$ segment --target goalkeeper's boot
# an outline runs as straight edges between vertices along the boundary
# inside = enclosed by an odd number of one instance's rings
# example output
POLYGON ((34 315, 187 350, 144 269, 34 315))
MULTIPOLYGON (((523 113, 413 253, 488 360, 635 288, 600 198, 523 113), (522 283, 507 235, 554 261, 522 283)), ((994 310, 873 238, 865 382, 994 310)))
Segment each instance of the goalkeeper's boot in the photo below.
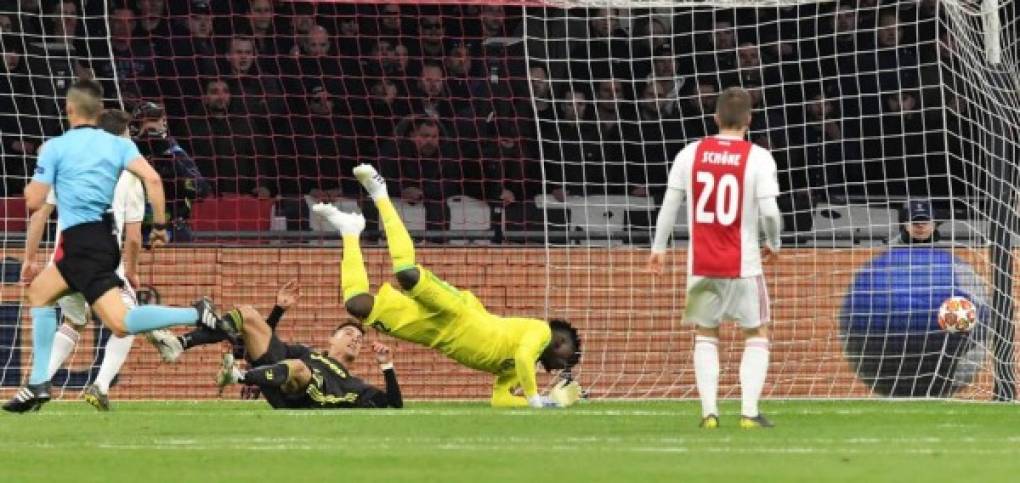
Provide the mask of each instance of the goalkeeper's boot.
POLYGON ((318 203, 312 207, 313 212, 327 219, 330 224, 344 235, 359 235, 365 229, 365 219, 363 215, 355 213, 347 213, 340 210, 332 204, 318 203))
POLYGON ((234 355, 228 352, 223 354, 221 362, 221 366, 216 375, 216 383, 219 389, 218 393, 222 396, 224 389, 229 385, 239 383, 244 375, 236 365, 234 355))
POLYGON ((740 427, 743 429, 770 428, 774 427, 774 424, 762 415, 760 414, 754 417, 742 416, 740 422, 740 427))
POLYGON ((720 426, 718 416, 714 414, 710 414, 710 415, 703 417, 699 425, 700 428, 705 429, 716 429, 720 426))
POLYGON ((148 332, 145 335, 146 340, 156 348, 160 355, 162 361, 166 363, 173 363, 177 361, 184 351, 183 346, 179 338, 169 331, 164 329, 159 329, 148 332))
POLYGON ((222 317, 217 316, 212 300, 207 297, 203 297, 193 303, 194 307, 198 313, 197 323, 210 329, 224 332, 232 339, 236 340, 241 337, 240 323, 234 324, 228 322, 222 317))
POLYGON ((100 411, 110 411, 110 406, 109 399, 107 394, 103 393, 97 385, 93 384, 85 388, 82 394, 82 399, 87 403, 100 411))
POLYGON ((353 169, 353 173, 372 198, 374 200, 388 196, 385 180, 371 164, 361 164, 353 169))
POLYGON ((21 413, 40 410, 41 406, 50 400, 50 382, 36 384, 29 384, 19 389, 12 398, 2 406, 3 410, 16 413, 21 413))

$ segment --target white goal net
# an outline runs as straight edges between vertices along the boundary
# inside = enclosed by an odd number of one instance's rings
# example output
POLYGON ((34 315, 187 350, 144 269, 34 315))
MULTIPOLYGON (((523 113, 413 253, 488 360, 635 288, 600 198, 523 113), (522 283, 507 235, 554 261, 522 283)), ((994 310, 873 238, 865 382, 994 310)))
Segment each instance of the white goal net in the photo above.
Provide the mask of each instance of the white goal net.
MULTIPOLYGON (((596 353, 597 366, 586 374, 596 393, 614 396, 693 396, 692 331, 679 325, 683 302, 687 220, 677 222, 672 274, 657 279, 644 273, 643 264, 672 159, 685 144, 716 131, 712 117, 716 93, 731 85, 749 89, 756 103, 749 139, 773 152, 779 167, 785 251, 781 261, 765 270, 773 306, 773 354, 766 394, 775 397, 855 397, 859 396, 1014 398, 1013 239, 1016 233, 1015 177, 1020 105, 1017 88, 1017 11, 1014 3, 925 1, 781 2, 590 3, 587 9, 528 9, 524 27, 538 136, 541 140, 547 190, 543 203, 568 211, 567 232, 549 233, 549 246, 561 247, 550 260, 551 311, 582 322, 590 336, 601 332, 609 342, 596 353), (948 333, 938 326, 938 307, 953 294, 967 297, 978 305, 980 324, 969 332, 948 333), (911 234, 906 223, 927 218, 934 222, 935 232, 911 234)), ((737 372, 743 343, 733 327, 724 340, 722 394, 738 396, 737 372)))

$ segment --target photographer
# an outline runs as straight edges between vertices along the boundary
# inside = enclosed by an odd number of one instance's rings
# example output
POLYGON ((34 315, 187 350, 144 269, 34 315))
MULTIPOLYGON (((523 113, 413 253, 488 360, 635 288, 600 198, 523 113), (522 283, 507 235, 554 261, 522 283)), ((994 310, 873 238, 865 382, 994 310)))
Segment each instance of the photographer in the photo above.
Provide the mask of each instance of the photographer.
POLYGON ((167 201, 167 218, 170 223, 171 239, 177 241, 191 241, 189 222, 192 201, 208 196, 212 191, 211 186, 198 170, 195 163, 174 138, 168 135, 167 120, 163 106, 153 102, 143 102, 134 109, 132 135, 140 151, 161 176, 167 201))

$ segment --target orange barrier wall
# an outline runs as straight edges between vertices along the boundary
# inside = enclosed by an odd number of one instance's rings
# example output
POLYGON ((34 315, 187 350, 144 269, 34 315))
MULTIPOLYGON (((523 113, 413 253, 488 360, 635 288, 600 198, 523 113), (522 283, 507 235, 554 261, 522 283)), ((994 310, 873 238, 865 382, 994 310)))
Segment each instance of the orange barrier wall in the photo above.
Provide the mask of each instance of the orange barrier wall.
MULTIPOLYGON (((419 248, 419 261, 455 286, 472 290, 496 314, 566 317, 582 329, 585 352, 579 378, 595 397, 696 397, 690 353, 692 334, 676 322, 683 306, 684 251, 676 251, 671 262, 676 269, 661 278, 644 274, 645 251, 626 249, 580 248, 546 250, 518 248, 419 248)), ((339 248, 174 248, 143 255, 142 282, 158 287, 165 303, 183 305, 201 295, 211 295, 220 305, 251 304, 268 314, 278 286, 292 278, 300 281, 304 295, 299 305, 286 315, 279 331, 283 338, 321 347, 344 312, 339 295, 339 248)), ((766 270, 774 314, 772 358, 766 394, 773 397, 824 397, 867 396, 867 390, 848 370, 836 332, 835 316, 855 268, 873 256, 872 250, 801 249, 785 251, 781 260, 766 270)), ((163 366, 154 350, 139 338, 113 393, 115 398, 216 398, 213 376, 222 347, 204 347, 186 353, 182 363, 163 366)), ((486 398, 492 377, 459 367, 429 350, 370 333, 395 347, 398 372, 407 398, 486 398)), ((723 332, 721 396, 739 396, 736 380, 742 347, 732 326, 723 332)), ((370 248, 364 251, 373 287, 392 279, 385 250, 370 248)), ((80 370, 91 362, 92 336, 86 336, 70 365, 80 370)), ((367 350, 353 371, 381 383, 367 350)), ((17 300, 21 288, 9 283, 0 287, 0 300, 17 300)), ((988 390, 988 374, 972 393, 979 396, 988 390)), ((978 252, 961 252, 962 257, 976 261, 984 255, 978 252)), ((22 357, 23 374, 28 372, 28 347, 22 357)), ((28 329, 22 329, 21 345, 28 346, 28 329)), ((67 389, 65 397, 76 395, 76 390, 67 389)))

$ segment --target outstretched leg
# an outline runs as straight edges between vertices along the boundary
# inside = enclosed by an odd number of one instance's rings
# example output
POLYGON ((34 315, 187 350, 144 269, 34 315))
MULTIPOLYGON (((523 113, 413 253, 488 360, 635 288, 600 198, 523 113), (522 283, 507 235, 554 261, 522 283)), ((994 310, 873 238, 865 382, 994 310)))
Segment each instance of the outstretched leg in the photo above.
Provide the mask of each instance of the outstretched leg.
POLYGON ((360 236, 365 226, 365 220, 362 215, 354 213, 344 213, 331 204, 319 203, 312 207, 313 211, 324 217, 336 228, 341 232, 342 238, 341 283, 342 295, 346 308, 351 315, 362 320, 366 319, 372 311, 374 303, 374 298, 370 293, 369 281, 360 245, 360 236))
POLYGON ((414 244, 386 190, 385 182, 372 165, 362 164, 353 169, 355 176, 368 192, 372 198, 378 210, 381 223, 386 236, 388 248, 392 263, 393 270, 400 285, 405 290, 411 290, 417 283, 420 278, 420 273, 416 265, 415 259, 414 244))

